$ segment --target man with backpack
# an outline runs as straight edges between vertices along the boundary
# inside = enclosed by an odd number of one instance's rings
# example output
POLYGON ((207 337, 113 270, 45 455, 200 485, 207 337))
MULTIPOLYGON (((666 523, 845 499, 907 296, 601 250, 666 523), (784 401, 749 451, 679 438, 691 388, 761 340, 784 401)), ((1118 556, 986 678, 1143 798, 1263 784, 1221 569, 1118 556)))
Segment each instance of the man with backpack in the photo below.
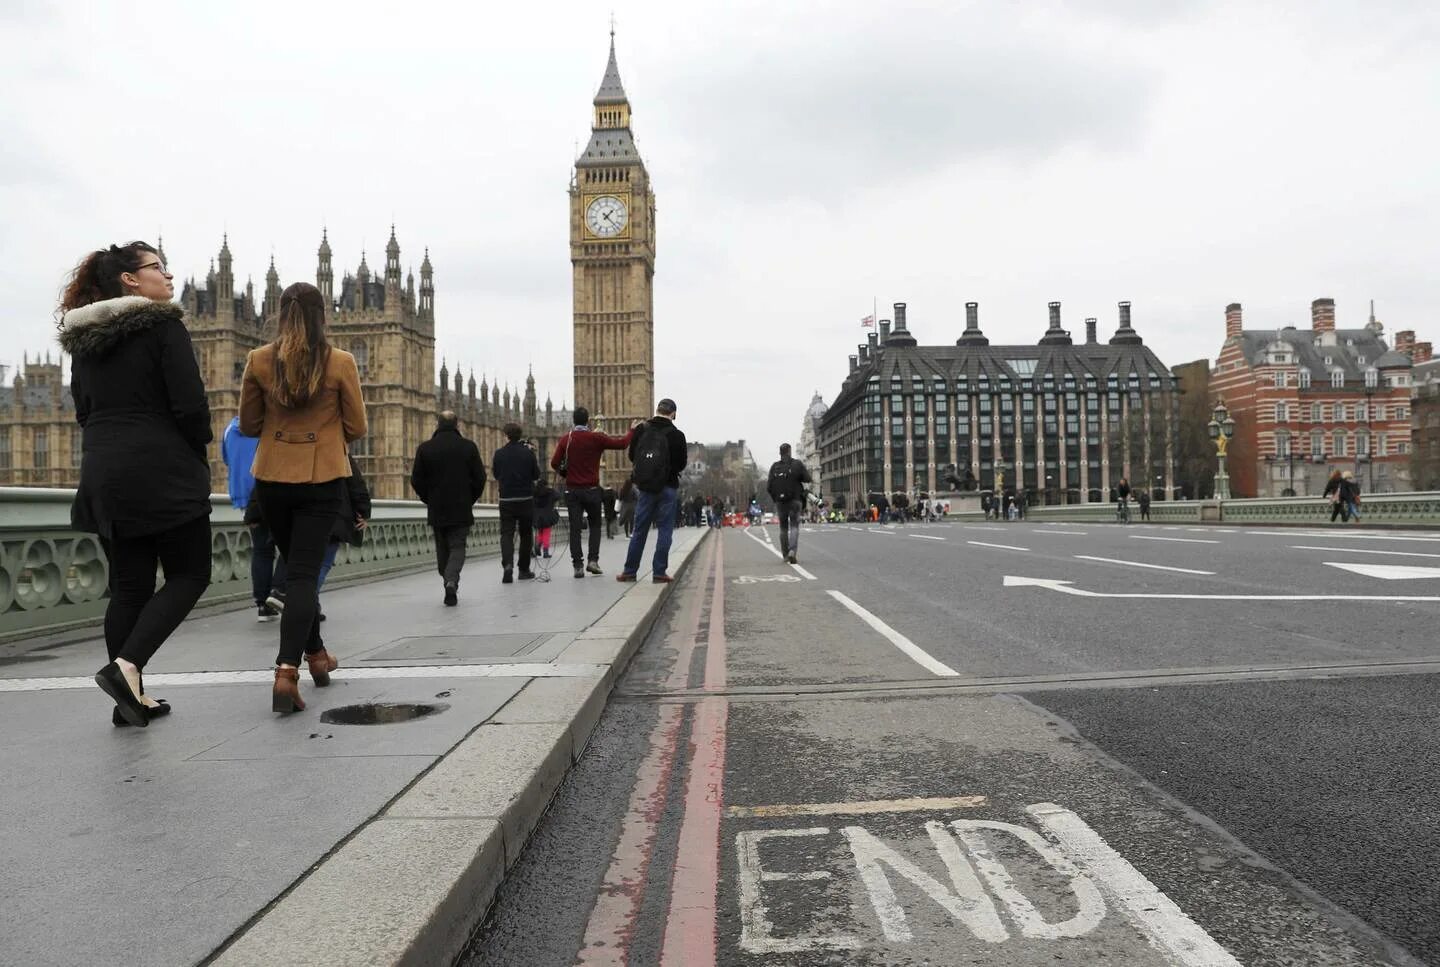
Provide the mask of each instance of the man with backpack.
POLYGON ((668 558, 677 514, 679 475, 688 463, 687 437, 673 424, 677 410, 675 401, 667 398, 659 401, 655 416, 635 430, 629 453, 633 466, 631 479, 637 497, 634 525, 624 567, 616 579, 623 582, 636 580, 651 523, 657 526, 657 542, 652 560, 652 580, 656 583, 669 583, 668 558))
POLYGON ((800 530, 800 514, 805 498, 804 485, 812 482, 812 477, 802 462, 791 456, 791 444, 785 443, 779 447, 780 459, 770 466, 767 483, 767 491, 775 502, 779 521, 781 554, 789 564, 796 564, 800 530))

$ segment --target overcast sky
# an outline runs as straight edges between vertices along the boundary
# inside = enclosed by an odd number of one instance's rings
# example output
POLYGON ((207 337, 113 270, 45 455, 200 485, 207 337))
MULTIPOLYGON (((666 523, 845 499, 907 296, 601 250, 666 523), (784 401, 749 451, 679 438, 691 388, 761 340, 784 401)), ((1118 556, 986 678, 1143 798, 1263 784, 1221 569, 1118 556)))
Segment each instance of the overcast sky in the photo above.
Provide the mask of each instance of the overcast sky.
MULTIPOLYGON (((1091 314, 1109 338, 1120 299, 1133 301, 1136 328, 1169 365, 1218 353, 1226 302, 1243 302, 1248 327, 1308 326, 1311 298, 1335 297, 1340 326, 1363 325, 1371 298, 1384 325, 1439 340, 1436 225, 1440 225, 1440 5, 1424 0, 954 2, 616 3, 618 57, 639 144, 657 190, 656 393, 677 399, 680 424, 693 440, 747 439, 763 466, 782 440, 795 438, 813 391, 833 399, 873 303, 908 302, 911 330, 922 343, 953 344, 972 299, 991 343, 1038 341, 1053 299, 1078 338, 1091 314)), ((339 276, 367 250, 376 269, 393 219, 407 267, 429 246, 436 276, 437 356, 520 386, 528 364, 557 405, 572 398, 567 181, 605 65, 609 8, 599 4, 49 2, 0 0, 0 283, 4 292, 0 363, 53 346, 53 307, 64 274, 87 249, 160 232, 176 275, 203 277, 227 230, 238 279, 262 282, 272 251, 283 281, 313 280, 321 226, 328 225, 339 276)))

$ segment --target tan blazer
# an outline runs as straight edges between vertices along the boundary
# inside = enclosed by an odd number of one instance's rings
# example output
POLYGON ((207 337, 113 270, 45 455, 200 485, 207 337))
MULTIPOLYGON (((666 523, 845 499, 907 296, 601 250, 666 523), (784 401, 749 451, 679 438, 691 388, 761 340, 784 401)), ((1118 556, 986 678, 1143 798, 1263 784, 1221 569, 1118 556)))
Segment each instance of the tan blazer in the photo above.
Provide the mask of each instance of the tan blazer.
POLYGON ((357 366, 351 353, 331 347, 320 390, 303 408, 292 409, 280 406, 272 395, 275 384, 275 347, 272 343, 249 353, 242 381, 239 416, 241 433, 260 438, 252 470, 256 480, 292 483, 320 483, 350 476, 347 443, 366 435, 367 417, 361 392, 357 366))

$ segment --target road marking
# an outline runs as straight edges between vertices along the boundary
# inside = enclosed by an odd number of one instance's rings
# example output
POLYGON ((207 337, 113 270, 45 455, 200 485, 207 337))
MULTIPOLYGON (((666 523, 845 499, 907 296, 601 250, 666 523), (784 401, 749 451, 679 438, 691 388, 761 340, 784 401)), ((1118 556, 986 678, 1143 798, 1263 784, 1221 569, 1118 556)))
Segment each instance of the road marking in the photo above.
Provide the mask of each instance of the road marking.
POLYGON ((945 541, 947 538, 921 534, 911 534, 907 536, 916 539, 922 539, 936 541, 945 541))
POLYGON ((1140 535, 1131 535, 1131 539, 1154 541, 1173 542, 1208 544, 1217 544, 1221 541, 1204 539, 1167 537, 1140 535))
POLYGON ((791 568, 797 572, 807 580, 817 580, 816 576, 809 572, 798 564, 791 564, 791 568))
POLYGON ((1432 579, 1440 578, 1440 568, 1408 565, 1370 564, 1329 562, 1322 562, 1329 566, 1365 576, 1385 580, 1399 580, 1432 579))
POLYGON ((776 574, 772 575, 742 575, 732 579, 735 584, 775 583, 798 583, 802 580, 799 576, 790 574, 776 574))
POLYGON ((1215 572, 1128 561, 1088 555, 1074 555, 1078 559, 1150 569, 1167 571, 1197 575, 1213 576, 1215 572))
POLYGON ((773 935, 774 928, 763 901, 762 886, 765 882, 784 881, 812 881, 833 879, 833 873, 828 870, 790 871, 771 871, 763 868, 759 845, 764 839, 827 836, 831 832, 827 827, 802 829, 744 830, 737 834, 736 847, 739 870, 739 904, 741 919, 740 947, 750 953, 765 954, 799 952, 818 949, 835 950, 854 950, 864 945, 858 937, 842 935, 778 938, 773 935))
POLYGON ((743 531, 744 533, 762 547, 783 560, 783 555, 781 555, 779 550, 770 543, 754 536, 750 527, 746 527, 743 531))
POLYGON ((1427 558, 1440 558, 1440 554, 1417 552, 1391 551, 1354 548, 1343 548, 1314 546, 1292 545, 1290 549, 1298 549, 1336 553, 1418 557, 1427 558))
POLYGON ((1303 537, 1321 537, 1329 539, 1362 540, 1379 540, 1403 542, 1422 542, 1433 543, 1440 542, 1440 537, 1397 536, 1373 532, 1348 532, 1337 529, 1335 530, 1303 531, 1247 531, 1246 533, 1255 536, 1282 537, 1286 538, 1303 537))
POLYGON ((991 543, 976 541, 967 541, 968 544, 985 547, 999 549, 1004 549, 1016 551, 1028 551, 1028 548, 1016 546, 991 543))
POLYGON ((1240 967, 1240 962, 1212 938, 1149 880, 1121 856, 1073 812, 1057 804, 1033 804, 1025 810, 1059 843, 1062 850, 1097 881, 1099 886, 1125 913, 1156 948, 1186 967, 1240 967))
POLYGON ((1059 530, 1045 530, 1035 532, 1044 535, 1084 536, 1088 536, 1088 532, 1061 531, 1059 530))
POLYGON ((839 803, 786 804, 751 806, 731 806, 726 809, 726 815, 733 818, 779 817, 832 815, 867 815, 977 808, 984 808, 988 803, 987 796, 972 795, 968 796, 917 798, 839 803))
POLYGON ((1073 587, 1070 581, 1006 575, 1003 580, 1003 587, 1038 587, 1075 596, 1103 598, 1190 600, 1273 601, 1310 601, 1403 602, 1440 602, 1440 596, 1408 595, 1377 596, 1373 595, 1321 594, 1216 594, 1112 592, 1099 592, 1073 587))
POLYGON ((1094 930, 1105 916, 1106 904, 1096 884, 1067 856, 1034 830, 1008 823, 980 820, 958 820, 950 824, 992 893, 1003 903, 1024 936, 1039 939, 1055 939, 1083 936, 1094 930), (1031 901, 1017 887, 1008 870, 990 848, 983 832, 1002 832, 1018 838, 1057 873, 1067 878, 1077 901, 1078 911, 1073 917, 1061 922, 1047 922, 1031 901))
POLYGON ((962 525, 962 529, 975 530, 1005 531, 1011 529, 1009 528, 1000 526, 978 525, 962 525))
MULTIPOLYGON (((473 665, 343 667, 331 673, 332 678, 343 680, 370 680, 432 678, 575 677, 603 673, 608 666, 585 664, 503 663, 499 664, 473 665)), ((147 683, 159 688, 273 683, 275 673, 272 669, 263 671, 237 671, 152 674, 147 683)), ((27 678, 0 679, 0 693, 84 689, 94 689, 95 682, 92 676, 77 677, 27 678)))
POLYGON ((847 596, 835 589, 826 592, 863 620, 918 664, 936 675, 950 677, 958 677, 958 672, 934 658, 903 635, 893 629, 880 619, 847 596))

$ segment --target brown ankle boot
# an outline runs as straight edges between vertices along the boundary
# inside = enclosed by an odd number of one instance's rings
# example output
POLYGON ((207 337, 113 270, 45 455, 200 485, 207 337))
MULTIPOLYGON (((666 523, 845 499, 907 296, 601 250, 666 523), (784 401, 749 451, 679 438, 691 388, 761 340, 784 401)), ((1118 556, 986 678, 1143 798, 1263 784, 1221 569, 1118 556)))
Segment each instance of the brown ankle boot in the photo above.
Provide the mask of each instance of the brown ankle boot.
POLYGON ((298 669, 276 667, 272 697, 272 711, 280 713, 288 713, 305 710, 305 703, 301 697, 298 685, 298 669))
POLYGON ((327 686, 330 682, 330 672, 338 668, 338 661, 323 648, 314 653, 305 655, 305 659, 308 665, 310 674, 316 687, 327 686))

